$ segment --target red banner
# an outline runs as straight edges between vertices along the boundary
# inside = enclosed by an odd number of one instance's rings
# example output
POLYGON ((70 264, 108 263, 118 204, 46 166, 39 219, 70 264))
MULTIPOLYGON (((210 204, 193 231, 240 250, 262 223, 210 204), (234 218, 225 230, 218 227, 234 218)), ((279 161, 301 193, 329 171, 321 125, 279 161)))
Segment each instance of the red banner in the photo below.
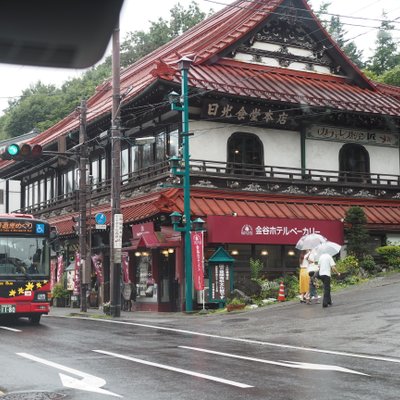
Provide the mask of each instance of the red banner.
POLYGON ((56 282, 56 273, 57 263, 56 259, 51 259, 50 266, 50 289, 52 290, 56 282))
POLYGON ((63 256, 61 255, 57 257, 57 282, 61 282, 62 280, 62 276, 64 272, 64 265, 63 256))
POLYGON ((104 284, 103 265, 103 255, 101 252, 100 254, 96 254, 91 257, 97 278, 100 285, 102 285, 104 284))
POLYGON ((192 264, 193 274, 194 286, 196 290, 204 290, 204 245, 203 232, 190 231, 191 238, 192 256, 192 264))
POLYGON ((129 275, 129 256, 128 252, 122 252, 122 262, 121 267, 122 265, 122 271, 123 281, 124 283, 128 283, 130 282, 129 275))
POLYGON ((77 252, 75 255, 75 272, 73 282, 74 284, 73 289, 73 293, 74 295, 78 295, 80 292, 80 269, 81 265, 80 254, 77 252))

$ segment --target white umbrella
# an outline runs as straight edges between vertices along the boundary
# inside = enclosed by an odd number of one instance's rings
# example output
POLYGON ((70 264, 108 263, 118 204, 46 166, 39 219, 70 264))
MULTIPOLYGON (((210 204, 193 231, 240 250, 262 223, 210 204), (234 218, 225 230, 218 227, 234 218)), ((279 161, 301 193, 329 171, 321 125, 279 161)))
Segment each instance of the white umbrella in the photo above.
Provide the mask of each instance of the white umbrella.
POLYGON ((327 242, 322 243, 312 250, 311 255, 311 257, 317 260, 318 260, 321 255, 326 253, 332 256, 338 254, 342 246, 334 242, 329 241, 325 241, 327 242))
POLYGON ((322 235, 315 233, 311 233, 313 234, 308 234, 301 237, 297 243, 295 247, 300 250, 306 250, 313 249, 319 245, 326 242, 328 240, 323 236, 322 235))

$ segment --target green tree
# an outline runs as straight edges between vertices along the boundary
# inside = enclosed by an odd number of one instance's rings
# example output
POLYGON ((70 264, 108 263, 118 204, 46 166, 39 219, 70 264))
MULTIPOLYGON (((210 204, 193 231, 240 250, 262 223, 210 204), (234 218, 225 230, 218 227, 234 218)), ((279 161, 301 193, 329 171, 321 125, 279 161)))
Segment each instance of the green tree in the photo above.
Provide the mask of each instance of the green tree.
POLYGON ((202 12, 196 2, 192 1, 187 9, 184 9, 179 3, 170 10, 170 17, 168 21, 160 17, 156 22, 151 22, 150 28, 148 32, 142 31, 136 31, 128 33, 124 41, 121 46, 121 66, 126 67, 163 45, 167 43, 184 32, 203 20, 206 16, 206 13, 202 12))
POLYGON ((347 210, 344 221, 345 223, 345 237, 347 241, 347 251, 349 255, 353 255, 359 260, 363 259, 363 257, 367 254, 368 250, 368 245, 369 235, 367 229, 366 230, 367 219, 363 209, 358 206, 352 206, 347 210))
POLYGON ((399 86, 400 88, 400 65, 398 65, 392 69, 387 71, 380 77, 380 81, 383 83, 395 86, 399 86))
POLYGON ((354 41, 349 41, 345 39, 347 33, 344 28, 339 16, 332 16, 327 26, 327 29, 329 33, 343 51, 359 68, 363 68, 365 66, 362 60, 363 55, 362 54, 363 52, 358 49, 354 41))
POLYGON ((4 120, 3 130, 7 137, 14 137, 28 132, 35 128, 39 129, 39 131, 46 129, 59 120, 58 108, 60 107, 61 103, 60 91, 53 85, 44 85, 40 81, 24 90, 20 99, 11 102, 7 112, 7 116, 4 120))
MULTIPOLYGON (((104 62, 88 70, 80 77, 66 81, 61 88, 57 88, 53 85, 44 85, 38 82, 25 90, 20 98, 9 102, 9 106, 0 120, 0 138, 14 137, 28 132, 34 128, 42 131, 50 127, 73 111, 79 105, 81 98, 88 98, 95 93, 96 87, 111 76, 111 57, 107 57, 104 62)), ((156 22, 152 22, 148 32, 138 31, 129 34, 127 38, 121 45, 121 66, 126 67, 185 31, 204 19, 206 14, 201 12, 196 2, 192 1, 186 10, 179 3, 170 10, 170 20, 165 20, 161 18, 156 22)))
POLYGON ((392 31, 394 27, 390 22, 386 20, 386 15, 384 12, 383 16, 384 20, 382 22, 379 30, 377 34, 375 54, 368 60, 367 69, 373 72, 378 75, 381 75, 397 66, 400 62, 400 56, 397 50, 397 44, 392 35, 392 31))

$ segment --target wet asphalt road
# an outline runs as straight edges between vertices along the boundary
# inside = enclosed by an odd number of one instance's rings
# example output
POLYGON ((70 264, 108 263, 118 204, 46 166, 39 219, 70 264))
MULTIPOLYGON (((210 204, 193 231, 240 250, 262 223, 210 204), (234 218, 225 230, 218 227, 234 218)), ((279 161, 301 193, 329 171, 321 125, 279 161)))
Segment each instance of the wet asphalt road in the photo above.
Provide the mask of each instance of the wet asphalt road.
POLYGON ((6 393, 3 399, 103 399, 120 397, 127 399, 270 399, 279 400, 316 399, 320 400, 353 399, 373 400, 397 399, 400 385, 400 276, 379 279, 362 287, 333 294, 334 307, 324 309, 319 305, 309 306, 293 302, 242 313, 202 316, 131 313, 124 315, 117 321, 110 320, 45 317, 39 327, 31 326, 25 321, 0 329, 0 390, 6 393))

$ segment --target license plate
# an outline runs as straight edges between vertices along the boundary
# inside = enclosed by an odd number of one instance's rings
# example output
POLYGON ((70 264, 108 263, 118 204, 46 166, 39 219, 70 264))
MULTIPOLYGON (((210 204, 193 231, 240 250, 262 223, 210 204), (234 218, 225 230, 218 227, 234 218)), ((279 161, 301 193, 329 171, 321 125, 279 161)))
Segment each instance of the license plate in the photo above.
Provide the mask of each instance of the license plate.
POLYGON ((10 304, 2 304, 4 305, 0 305, 0 314, 5 314, 16 313, 16 305, 10 304))

